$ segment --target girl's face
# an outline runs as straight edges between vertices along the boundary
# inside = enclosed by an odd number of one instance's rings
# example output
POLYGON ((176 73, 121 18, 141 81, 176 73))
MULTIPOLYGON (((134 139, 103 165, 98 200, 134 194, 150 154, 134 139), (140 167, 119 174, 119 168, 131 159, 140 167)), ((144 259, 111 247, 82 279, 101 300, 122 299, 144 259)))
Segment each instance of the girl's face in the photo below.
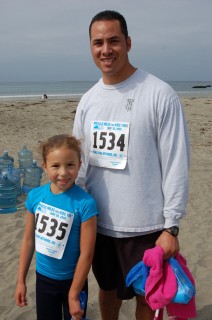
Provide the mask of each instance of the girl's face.
POLYGON ((43 165, 44 169, 52 183, 51 186, 51 191, 56 194, 67 191, 69 189, 73 186, 78 174, 80 167, 81 163, 78 156, 77 152, 66 147, 62 147, 53 149, 47 154, 46 161, 43 165))

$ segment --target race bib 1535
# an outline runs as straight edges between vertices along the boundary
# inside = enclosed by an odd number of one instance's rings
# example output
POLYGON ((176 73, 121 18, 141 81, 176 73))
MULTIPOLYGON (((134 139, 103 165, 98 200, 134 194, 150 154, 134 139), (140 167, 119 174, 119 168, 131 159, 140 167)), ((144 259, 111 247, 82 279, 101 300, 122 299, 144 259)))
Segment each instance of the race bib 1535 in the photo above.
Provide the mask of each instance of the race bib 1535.
POLYGON ((35 235, 36 251, 46 255, 54 258, 61 259, 63 255, 71 228, 73 222, 74 214, 60 209, 41 202, 40 202, 36 210, 36 226, 35 235))

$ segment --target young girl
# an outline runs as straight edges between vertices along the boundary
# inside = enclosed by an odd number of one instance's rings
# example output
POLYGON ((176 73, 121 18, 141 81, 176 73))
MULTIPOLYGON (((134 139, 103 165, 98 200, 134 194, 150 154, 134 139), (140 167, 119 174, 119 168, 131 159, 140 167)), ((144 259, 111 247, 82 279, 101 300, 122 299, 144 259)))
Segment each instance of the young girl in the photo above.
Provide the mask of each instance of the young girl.
POLYGON ((94 199, 87 193, 75 184, 81 162, 80 157, 80 145, 78 140, 71 136, 63 134, 54 136, 41 145, 43 164, 44 169, 51 182, 34 189, 29 193, 26 203, 27 213, 25 230, 21 246, 19 267, 17 285, 15 295, 16 304, 21 307, 27 306, 26 291, 26 278, 35 248, 36 250, 36 298, 37 320, 61 320, 63 315, 65 320, 70 320, 71 316, 73 320, 80 319, 86 315, 80 306, 79 296, 81 291, 87 291, 87 276, 90 269, 94 250, 96 235, 96 227, 97 211, 94 199))

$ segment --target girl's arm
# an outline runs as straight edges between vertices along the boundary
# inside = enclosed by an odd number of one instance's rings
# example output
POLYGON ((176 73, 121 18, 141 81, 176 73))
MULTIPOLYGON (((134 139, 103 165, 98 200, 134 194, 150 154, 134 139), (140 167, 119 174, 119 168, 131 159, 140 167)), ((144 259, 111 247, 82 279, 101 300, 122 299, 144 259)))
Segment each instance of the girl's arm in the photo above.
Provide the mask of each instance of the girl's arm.
POLYGON ((74 275, 73 281, 69 293, 69 309, 71 314, 73 318, 78 317, 83 315, 83 310, 80 308, 79 295, 84 285, 86 280, 92 263, 94 252, 96 236, 97 221, 97 217, 95 216, 81 224, 80 247, 80 254, 74 275))
POLYGON ((33 214, 28 211, 27 210, 26 222, 24 234, 21 246, 20 253, 19 266, 18 273, 18 277, 15 294, 15 300, 17 305, 21 307, 25 306, 27 305, 26 292, 27 291, 26 284, 26 278, 28 271, 33 255, 35 247, 35 218, 34 214, 33 214))

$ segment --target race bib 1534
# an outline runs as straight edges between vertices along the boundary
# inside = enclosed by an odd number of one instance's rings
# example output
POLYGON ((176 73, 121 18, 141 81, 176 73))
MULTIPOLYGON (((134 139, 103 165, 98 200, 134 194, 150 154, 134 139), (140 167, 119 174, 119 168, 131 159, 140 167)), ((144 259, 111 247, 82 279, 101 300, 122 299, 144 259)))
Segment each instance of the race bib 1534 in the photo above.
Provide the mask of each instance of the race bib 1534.
POLYGON ((95 120, 91 124, 91 130, 90 137, 91 141, 90 152, 90 164, 96 166, 108 168, 113 169, 122 169, 126 168, 128 147, 129 131, 129 123, 122 122, 100 121, 95 120))

